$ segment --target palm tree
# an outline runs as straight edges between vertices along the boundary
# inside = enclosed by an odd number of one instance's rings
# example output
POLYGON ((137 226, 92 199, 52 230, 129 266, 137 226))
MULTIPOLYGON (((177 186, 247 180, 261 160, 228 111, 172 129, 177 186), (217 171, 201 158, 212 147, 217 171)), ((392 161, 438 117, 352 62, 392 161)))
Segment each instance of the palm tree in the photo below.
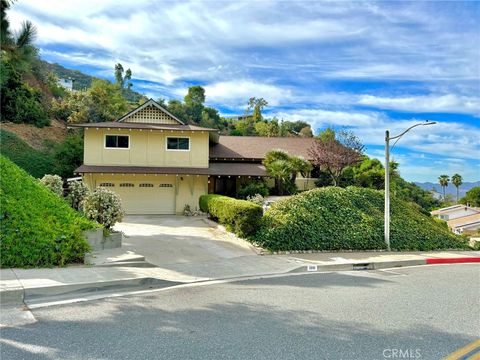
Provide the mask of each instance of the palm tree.
POLYGON ((451 179, 452 183, 456 188, 456 203, 458 203, 459 197, 459 188, 462 184, 463 178, 462 180, 462 176, 456 173, 456 174, 453 175, 451 179))
POLYGON ((298 173, 300 173, 305 178, 312 169, 312 166, 310 162, 302 157, 296 156, 291 156, 289 160, 292 169, 291 178, 292 183, 295 184, 296 178, 298 173))
POLYGON ((291 175, 293 171, 291 162, 288 153, 280 149, 276 149, 268 152, 265 156, 263 163, 266 169, 268 175, 275 179, 275 185, 278 195, 283 195, 284 182, 289 180, 291 175))
POLYGON ((446 198, 446 187, 447 187, 450 180, 449 176, 447 175, 440 175, 438 179, 439 180, 439 184, 442 186, 443 192, 443 199, 445 202, 446 198))

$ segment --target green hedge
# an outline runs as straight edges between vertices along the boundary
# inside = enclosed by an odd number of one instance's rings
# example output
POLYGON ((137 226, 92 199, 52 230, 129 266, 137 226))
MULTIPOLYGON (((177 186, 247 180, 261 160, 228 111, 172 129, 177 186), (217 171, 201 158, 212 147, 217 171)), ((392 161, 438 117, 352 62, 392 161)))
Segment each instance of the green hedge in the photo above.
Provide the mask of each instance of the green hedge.
POLYGON ((226 226, 230 230, 234 232, 239 236, 246 237, 254 233, 258 227, 262 217, 263 211, 262 207, 249 201, 241 200, 219 195, 212 194, 208 195, 202 195, 199 200, 200 209, 204 212, 208 213, 215 219, 226 226))
MULTIPOLYGON (((336 187, 326 187, 305 192, 299 195, 274 203, 264 216, 259 230, 253 238, 255 242, 273 251, 284 250, 362 250, 385 249, 384 236, 384 199, 383 192, 370 189, 351 187, 345 189, 336 187)), ((455 235, 428 215, 423 214, 415 205, 392 197, 391 202, 391 248, 397 250, 466 249, 467 245, 463 238, 455 235)))
POLYGON ((81 233, 85 230, 95 228, 99 225, 84 218, 81 214, 69 207, 66 201, 52 192, 5 157, 0 156, 0 198, 0 247, 1 253, 0 264, 1 268, 10 267, 41 267, 62 266, 68 263, 74 263, 83 262, 85 253, 89 250, 89 246, 81 233))

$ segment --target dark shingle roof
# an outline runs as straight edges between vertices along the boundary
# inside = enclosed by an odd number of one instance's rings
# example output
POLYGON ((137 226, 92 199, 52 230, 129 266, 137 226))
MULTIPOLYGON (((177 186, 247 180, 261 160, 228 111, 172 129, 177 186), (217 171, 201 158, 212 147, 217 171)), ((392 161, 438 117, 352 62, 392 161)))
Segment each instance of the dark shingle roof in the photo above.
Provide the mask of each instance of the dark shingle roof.
POLYGON ((201 175, 207 175, 216 176, 220 175, 229 176, 266 176, 264 165, 252 163, 211 163, 209 168, 167 167, 124 166, 115 166, 93 165, 83 165, 76 169, 74 173, 96 173, 145 174, 178 174, 201 175))
POLYGON ((316 141, 312 138, 288 137, 272 137, 230 136, 220 136, 218 144, 211 144, 209 157, 212 159, 255 159, 262 160, 267 152, 274 149, 281 149, 287 151, 290 155, 301 156, 306 159, 310 159, 309 150, 316 141))

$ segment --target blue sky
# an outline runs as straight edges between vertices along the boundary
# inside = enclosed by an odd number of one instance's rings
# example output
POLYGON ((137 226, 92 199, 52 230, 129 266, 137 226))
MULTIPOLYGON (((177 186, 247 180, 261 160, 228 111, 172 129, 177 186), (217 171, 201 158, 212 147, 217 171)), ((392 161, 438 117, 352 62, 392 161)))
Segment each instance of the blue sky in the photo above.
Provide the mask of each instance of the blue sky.
POLYGON ((411 181, 436 181, 438 175, 460 173, 466 181, 480 180, 480 2, 444 1, 383 2, 365 1, 297 1, 203 2, 92 0, 72 1, 21 1, 13 4, 9 15, 14 28, 27 18, 38 27, 38 46, 44 59, 97 76, 111 79, 115 62, 132 69, 135 89, 154 98, 183 98, 189 85, 199 84, 205 87, 208 105, 218 108, 225 115, 243 114, 249 96, 263 97, 270 103, 265 115, 287 120, 305 120, 317 132, 329 126, 350 128, 363 140, 370 156, 383 158, 384 131, 388 129, 395 135, 418 121, 435 120, 437 125, 416 128, 400 140, 392 156, 399 162, 402 176, 411 181))

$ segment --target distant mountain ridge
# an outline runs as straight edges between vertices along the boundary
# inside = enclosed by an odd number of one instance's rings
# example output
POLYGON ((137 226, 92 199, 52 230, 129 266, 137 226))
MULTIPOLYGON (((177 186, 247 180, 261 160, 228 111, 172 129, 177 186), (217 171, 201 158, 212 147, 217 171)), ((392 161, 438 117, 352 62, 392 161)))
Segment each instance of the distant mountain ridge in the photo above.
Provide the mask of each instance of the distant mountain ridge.
MULTIPOLYGON (((418 186, 425 190, 429 191, 433 189, 442 194, 443 194, 443 190, 439 183, 426 182, 420 183, 422 182, 413 182, 418 186)), ((475 182, 464 182, 459 188, 459 197, 463 197, 467 191, 474 187, 480 186, 480 180, 475 182)), ((456 187, 452 183, 448 183, 450 184, 446 187, 446 194, 456 196, 456 187)))

